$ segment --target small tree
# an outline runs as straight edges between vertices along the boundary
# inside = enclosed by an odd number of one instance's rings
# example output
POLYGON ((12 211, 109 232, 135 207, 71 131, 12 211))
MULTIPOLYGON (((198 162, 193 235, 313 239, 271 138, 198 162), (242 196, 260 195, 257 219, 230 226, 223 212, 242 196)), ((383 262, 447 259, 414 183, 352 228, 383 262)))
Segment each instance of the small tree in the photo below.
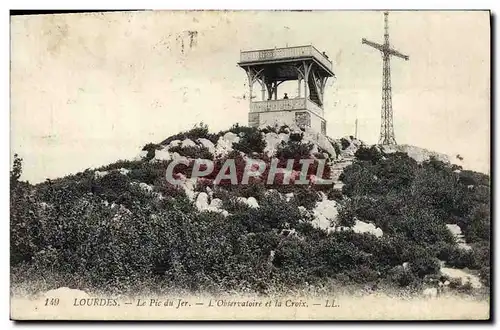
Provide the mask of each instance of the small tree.
POLYGON ((14 158, 12 170, 10 172, 10 180, 11 186, 16 184, 19 180, 22 173, 22 163, 23 159, 18 157, 18 153, 14 154, 14 158))

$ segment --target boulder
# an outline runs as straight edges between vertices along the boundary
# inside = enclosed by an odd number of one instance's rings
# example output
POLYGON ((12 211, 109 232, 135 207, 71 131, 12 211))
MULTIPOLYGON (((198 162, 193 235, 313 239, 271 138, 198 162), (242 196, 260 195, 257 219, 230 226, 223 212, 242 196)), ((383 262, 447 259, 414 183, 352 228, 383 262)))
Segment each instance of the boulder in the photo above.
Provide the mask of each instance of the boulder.
POLYGON ((337 219, 338 213, 337 207, 338 207, 337 202, 332 200, 325 199, 317 202, 316 206, 313 211, 314 219, 312 222, 312 226, 326 230, 330 229, 332 226, 332 221, 334 225, 337 219))
POLYGON ((180 146, 182 142, 179 140, 174 140, 170 142, 168 146, 168 148, 175 147, 179 146, 179 144, 180 146))
POLYGON ((164 149, 156 150, 155 151, 155 155, 153 159, 153 160, 158 161, 167 161, 172 159, 172 155, 169 153, 168 148, 162 148, 164 149))
POLYGON ((94 174, 94 176, 96 179, 101 178, 107 175, 108 175, 109 172, 107 171, 95 171, 94 174))
POLYGON ((482 285, 479 277, 478 276, 471 273, 467 270, 466 269, 462 269, 448 268, 445 267, 441 268, 441 273, 451 279, 458 279, 460 280, 462 285, 464 285, 469 282, 473 289, 478 289, 482 287, 482 285))
POLYGON ((223 204, 222 200, 218 198, 213 198, 215 199, 212 199, 210 203, 210 207, 213 208, 222 209, 223 204))
POLYGON ((374 235, 377 237, 381 237, 383 236, 383 232, 381 229, 370 223, 367 223, 362 221, 356 220, 353 228, 354 232, 359 233, 369 233, 374 235))
POLYGON ((257 201, 254 197, 249 197, 247 200, 247 205, 250 207, 255 208, 259 208, 259 205, 257 201))
POLYGON ((210 153, 215 154, 215 145, 209 140, 205 138, 199 138, 198 137, 197 142, 207 149, 210 153))
POLYGON ((181 147, 185 148, 186 147, 196 147, 196 143, 194 142, 190 139, 186 139, 181 142, 181 147))
POLYGON ((153 191, 153 187, 145 183, 141 182, 140 181, 139 186, 142 190, 147 192, 151 192, 153 191))
POLYGON ((143 150, 142 149, 136 157, 134 157, 135 162, 136 161, 137 161, 141 160, 147 156, 148 152, 149 151, 143 150))
POLYGON ((204 192, 200 192, 197 197, 196 200, 195 205, 198 210, 201 211, 207 210, 209 206, 209 201, 208 203, 209 197, 208 199, 208 194, 204 192))
POLYGON ((219 137, 217 144, 215 147, 215 154, 220 156, 224 156, 226 155, 233 150, 232 146, 234 142, 235 143, 239 142, 240 138, 235 134, 231 132, 227 132, 223 136, 219 137))
POLYGON ((288 142, 289 138, 289 134, 282 133, 278 134, 273 132, 269 133, 264 134, 264 139, 266 143, 266 148, 265 146, 264 152, 270 157, 274 156, 276 152, 278 147, 282 141, 284 142, 288 142))
POLYGON ((126 174, 130 173, 130 170, 124 168, 120 168, 119 170, 118 168, 118 172, 123 175, 128 175, 126 174))

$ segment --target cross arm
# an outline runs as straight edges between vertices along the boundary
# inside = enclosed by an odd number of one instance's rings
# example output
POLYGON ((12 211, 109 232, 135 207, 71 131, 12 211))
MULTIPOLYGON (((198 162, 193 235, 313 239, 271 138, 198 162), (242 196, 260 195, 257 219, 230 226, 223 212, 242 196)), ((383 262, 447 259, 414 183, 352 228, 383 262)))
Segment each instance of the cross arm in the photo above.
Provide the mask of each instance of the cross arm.
POLYGON ((368 40, 364 38, 362 40, 362 44, 366 44, 372 47, 381 51, 384 51, 384 49, 383 45, 379 44, 376 43, 368 40))
POLYGON ((388 51, 390 55, 393 55, 401 58, 405 60, 409 60, 409 56, 403 54, 393 49, 389 49, 388 51))

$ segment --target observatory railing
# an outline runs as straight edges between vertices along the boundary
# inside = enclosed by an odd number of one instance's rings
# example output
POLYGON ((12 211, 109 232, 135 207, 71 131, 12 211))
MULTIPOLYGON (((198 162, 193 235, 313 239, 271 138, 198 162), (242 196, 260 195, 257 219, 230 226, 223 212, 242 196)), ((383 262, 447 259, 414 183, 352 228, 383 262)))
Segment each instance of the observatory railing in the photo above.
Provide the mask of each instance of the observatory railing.
POLYGON ((282 48, 269 49, 249 51, 242 51, 240 54, 240 62, 253 62, 271 60, 285 59, 289 59, 305 57, 312 57, 316 59, 326 67, 330 70, 332 70, 332 62, 330 61, 313 46, 309 45, 310 46, 302 46, 282 48))
POLYGON ((252 102, 250 104, 250 113, 259 112, 283 111, 300 110, 309 110, 314 113, 322 117, 322 109, 316 104, 309 99, 301 98, 297 98, 293 99, 272 100, 252 102))

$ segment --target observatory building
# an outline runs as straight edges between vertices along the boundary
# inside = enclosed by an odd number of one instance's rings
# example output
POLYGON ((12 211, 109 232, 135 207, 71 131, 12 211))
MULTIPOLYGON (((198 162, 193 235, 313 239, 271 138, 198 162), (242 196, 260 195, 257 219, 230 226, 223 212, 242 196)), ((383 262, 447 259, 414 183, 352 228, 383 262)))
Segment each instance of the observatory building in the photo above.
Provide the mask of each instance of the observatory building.
POLYGON ((238 65, 246 71, 248 78, 250 106, 249 117, 249 126, 256 127, 263 125, 273 125, 277 123, 291 125, 295 124, 302 128, 308 128, 319 133, 326 135, 326 124, 323 105, 325 88, 327 79, 334 76, 332 69, 332 63, 324 52, 320 53, 314 46, 304 46, 268 49, 259 50, 241 51, 238 65), (286 81, 297 81, 296 95, 284 95, 278 98, 278 86, 286 81), (254 88, 256 82, 261 88, 260 98, 254 95, 254 88))

